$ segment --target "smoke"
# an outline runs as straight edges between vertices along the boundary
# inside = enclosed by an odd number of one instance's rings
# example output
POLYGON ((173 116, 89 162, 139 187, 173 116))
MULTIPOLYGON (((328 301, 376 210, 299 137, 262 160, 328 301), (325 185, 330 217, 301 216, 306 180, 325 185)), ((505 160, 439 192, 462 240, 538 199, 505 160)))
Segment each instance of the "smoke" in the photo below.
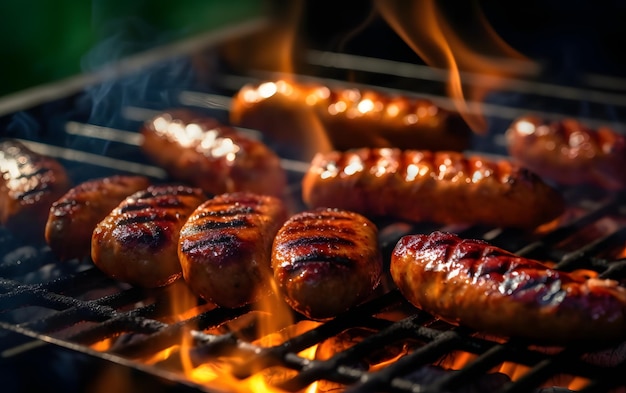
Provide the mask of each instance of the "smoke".
POLYGON ((4 136, 11 137, 17 137, 29 139, 35 139, 41 130, 41 126, 32 116, 25 112, 22 111, 12 115, 5 129, 4 136))

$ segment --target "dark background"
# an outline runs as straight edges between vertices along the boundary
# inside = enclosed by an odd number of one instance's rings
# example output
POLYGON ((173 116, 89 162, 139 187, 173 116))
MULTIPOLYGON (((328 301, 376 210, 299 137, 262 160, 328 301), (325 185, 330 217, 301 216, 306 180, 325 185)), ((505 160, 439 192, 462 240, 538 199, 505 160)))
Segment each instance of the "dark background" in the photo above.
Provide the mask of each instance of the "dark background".
MULTIPOLYGON (((180 0, 175 2, 160 0, 96 0, 88 1, 58 0, 53 2, 42 0, 3 1, 0 5, 0 33, 3 39, 0 49, 0 70, 3 76, 0 85, 0 96, 33 86, 97 68, 107 61, 113 61, 129 54, 203 31, 220 27, 268 12, 288 12, 295 2, 288 0, 180 0), (93 50, 108 45, 112 46, 106 59, 93 59, 93 50)), ((477 5, 482 8, 489 21, 501 37, 511 46, 530 58, 543 63, 548 77, 560 80, 573 80, 582 73, 597 73, 626 77, 626 65, 623 54, 626 42, 626 1, 527 0, 523 2, 488 0, 470 2, 438 1, 449 19, 461 27, 471 26, 468 8, 477 5)), ((298 31, 305 45, 324 50, 335 50, 420 63, 421 59, 398 37, 380 17, 371 17, 372 2, 368 0, 305 0, 298 31)))
MULTIPOLYGON (((505 42, 529 58, 542 64, 551 76, 561 78, 581 73, 597 73, 626 77, 626 63, 624 53, 626 46, 626 1, 620 1, 543 0, 514 1, 478 0, 461 2, 443 1, 437 2, 448 19, 462 31, 471 34, 471 21, 468 17, 476 5, 481 8, 491 25, 505 42)), ((314 46, 329 50, 344 50, 364 53, 383 58, 393 56, 419 63, 420 59, 406 46, 380 17, 373 17, 366 28, 361 24, 367 20, 371 9, 372 1, 341 1, 322 0, 318 1, 308 1, 305 10, 307 17, 303 24, 303 34, 309 38, 314 46), (338 2, 344 5, 342 11, 337 8, 338 2)))

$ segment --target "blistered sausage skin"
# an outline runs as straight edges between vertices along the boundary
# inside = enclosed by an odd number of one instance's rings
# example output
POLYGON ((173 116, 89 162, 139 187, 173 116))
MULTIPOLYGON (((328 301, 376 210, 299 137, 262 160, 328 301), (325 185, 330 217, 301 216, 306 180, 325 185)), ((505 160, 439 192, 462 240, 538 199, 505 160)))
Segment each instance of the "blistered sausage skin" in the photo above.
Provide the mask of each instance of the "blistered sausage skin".
POLYGON ((392 253, 390 268, 392 278, 401 292, 411 303, 427 312, 453 323, 462 325, 484 332, 505 336, 530 338, 550 342, 566 342, 576 340, 611 340, 624 338, 626 334, 626 289, 613 280, 604 280, 573 272, 569 273, 551 269, 540 262, 518 256, 480 240, 462 239, 453 233, 435 232, 429 235, 409 235, 400 239, 392 253))
POLYGON ((173 109, 162 113, 147 121, 141 129, 143 140, 141 147, 143 152, 154 162, 164 168, 173 178, 204 190, 208 194, 216 195, 229 192, 246 191, 275 196, 283 196, 286 184, 286 172, 281 166, 280 159, 269 147, 259 140, 254 139, 231 127, 219 123, 213 118, 201 115, 186 109, 173 109))
POLYGON ((368 149, 364 148, 341 152, 335 151, 316 155, 302 181, 304 202, 311 207, 328 206, 352 210, 370 217, 390 217, 412 221, 427 221, 447 224, 462 223, 526 229, 531 229, 556 218, 565 210, 562 196, 533 173, 504 159, 490 159, 475 155, 468 156, 455 152, 438 152, 392 149, 368 149))
POLYGON ((272 266, 277 284, 283 293, 288 304, 295 310, 312 319, 322 320, 333 317, 366 299, 372 293, 379 283, 382 271, 382 259, 377 237, 378 231, 375 225, 362 215, 344 210, 327 208, 321 208, 298 213, 290 217, 281 228, 275 238, 272 251, 272 266))
POLYGON ((626 189, 626 137, 607 127, 593 129, 572 118, 548 122, 536 116, 525 116, 513 122, 506 133, 506 138, 509 154, 522 164, 544 177, 564 185, 576 185, 591 184, 610 190, 626 189))
POLYGON ((182 272, 177 253, 180 230, 189 216, 207 198, 199 188, 175 185, 153 185, 126 198, 104 219, 93 230, 91 254, 94 264, 108 276, 140 287, 153 288, 169 284, 182 276, 182 272))
POLYGON ((71 181, 64 167, 56 159, 34 152, 20 141, 9 139, 0 141, 0 173, 2 177, 0 184, 0 223, 19 236, 28 235, 30 239, 44 240, 44 229, 51 205, 71 187, 71 181))
POLYGON ((131 175, 114 175, 108 177, 100 178, 86 181, 72 188, 56 201, 50 207, 45 229, 45 239, 51 250, 61 260, 86 257, 90 255, 92 233, 98 223, 104 219, 114 208, 128 196, 138 191, 146 189, 150 184, 148 177, 131 175))
POLYGON ((230 113, 231 123, 265 132, 284 147, 278 152, 285 156, 294 155, 298 159, 310 159, 309 146, 319 143, 319 139, 328 137, 332 149, 343 150, 359 147, 392 147, 433 150, 448 150, 461 151, 469 146, 472 131, 459 114, 440 107, 430 100, 397 95, 371 89, 326 86, 318 83, 302 83, 279 80, 243 86, 233 98, 230 113))
POLYGON ((194 293, 208 301, 223 307, 239 307, 253 302, 271 293, 271 250, 275 234, 287 218, 287 210, 281 199, 275 197, 245 192, 239 192, 219 195, 199 205, 181 229, 178 253, 185 281, 194 293))

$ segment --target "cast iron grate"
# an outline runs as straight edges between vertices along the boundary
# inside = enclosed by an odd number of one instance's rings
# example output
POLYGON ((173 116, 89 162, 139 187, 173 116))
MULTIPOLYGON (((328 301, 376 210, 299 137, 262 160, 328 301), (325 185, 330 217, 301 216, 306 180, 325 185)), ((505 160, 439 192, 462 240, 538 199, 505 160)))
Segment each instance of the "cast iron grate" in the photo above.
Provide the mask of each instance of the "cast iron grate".
MULTIPOLYGON (((147 364, 144 360, 185 341, 190 342, 189 357, 193 366, 214 362, 226 356, 239 359, 232 374, 240 379, 278 367, 294 372, 276 382, 275 388, 297 392, 316 382, 351 391, 404 392, 480 391, 523 392, 538 390, 564 374, 591 380, 581 391, 609 391, 615 388, 626 389, 621 373, 626 367, 625 343, 580 344, 561 348, 545 348, 517 339, 504 341, 444 323, 410 305, 390 285, 369 302, 273 346, 258 346, 259 335, 255 320, 240 324, 238 329, 226 328, 230 323, 258 313, 254 305, 233 309, 214 308, 198 300, 191 317, 175 312, 173 287, 150 290, 133 288, 103 276, 88 260, 59 263, 44 245, 24 243, 2 229, 0 236, 0 352, 5 360, 27 352, 40 345, 52 344, 130 367, 204 392, 218 389, 197 383, 185 376, 178 356, 147 364), (323 359, 312 360, 298 354, 303 350, 347 334, 357 334, 349 346, 323 359), (528 371, 513 381, 495 369, 508 362, 528 367, 528 371), (469 353, 469 360, 455 371, 442 368, 462 352, 469 353), (367 362, 391 360, 382 368, 370 371, 367 362), (112 340, 106 350, 95 350, 97 343, 112 340)), ((168 92, 160 102, 127 102, 104 123, 91 117, 92 101, 80 94, 46 103, 3 117, 0 124, 11 126, 8 134, 24 140, 36 149, 57 156, 67 167, 75 182, 122 171, 148 173, 157 181, 168 180, 161 170, 142 159, 138 146, 137 131, 141 121, 155 112, 173 106, 188 106, 225 121, 229 98, 245 82, 258 80, 259 73, 244 75, 221 74, 210 90, 200 91, 166 85, 161 87, 168 92), (26 118, 26 126, 14 123, 26 118)), ((564 190, 573 217, 562 225, 539 234, 480 227, 442 227, 427 223, 378 222, 381 232, 381 242, 386 258, 400 236, 410 233, 428 233, 435 230, 453 230, 463 237, 480 238, 522 255, 554 261, 557 267, 567 270, 582 268, 598 271, 602 277, 626 280, 626 262, 623 249, 626 243, 626 198, 622 193, 608 195, 592 190, 564 190)), ((307 163, 283 160, 291 181, 290 193, 295 203, 301 207, 299 182, 307 163)), ((127 82, 122 78, 111 82, 121 86, 127 82)), ((302 317, 294 314, 295 323, 304 321, 302 317)))

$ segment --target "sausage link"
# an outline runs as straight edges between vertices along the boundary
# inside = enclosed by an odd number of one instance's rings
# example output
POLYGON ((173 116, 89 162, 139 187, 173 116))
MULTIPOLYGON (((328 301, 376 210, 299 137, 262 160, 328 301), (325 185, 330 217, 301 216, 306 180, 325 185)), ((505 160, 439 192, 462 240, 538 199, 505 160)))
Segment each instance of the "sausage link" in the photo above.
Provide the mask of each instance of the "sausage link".
POLYGON ((2 176, 0 183, 0 223, 20 237, 28 235, 29 239, 45 240, 44 229, 51 205, 71 187, 71 182, 65 169, 58 161, 50 157, 34 152, 21 142, 16 140, 7 139, 0 142, 0 172, 2 176))
POLYGON ((154 185, 129 196, 123 201, 103 220, 93 230, 91 256, 94 264, 108 276, 137 286, 151 288, 166 285, 183 276, 177 254, 180 230, 189 216, 207 198, 199 188, 173 185, 154 185))
POLYGON ((374 90, 342 87, 331 87, 316 83, 299 83, 280 80, 256 84, 249 84, 241 88, 233 99, 230 114, 231 123, 269 133, 282 147, 279 154, 299 159, 309 159, 313 156, 308 147, 320 142, 310 138, 320 139, 320 132, 324 133, 333 149, 344 150, 360 147, 394 147, 416 149, 461 151, 469 147, 472 131, 459 114, 443 109, 427 99, 413 98, 374 90))
POLYGON ((574 119, 548 122, 535 116, 525 116, 512 123, 506 133, 507 147, 510 155, 522 164, 544 177, 564 185, 578 185, 591 184, 610 190, 618 190, 626 188, 626 137, 607 127, 593 129, 574 119))
POLYGON ((272 266, 277 284, 284 294, 287 302, 292 308, 310 318, 322 320, 333 317, 366 299, 380 283, 382 269, 382 258, 377 239, 378 231, 375 225, 366 218, 356 213, 337 209, 321 208, 298 213, 289 218, 279 231, 274 241, 272 253, 272 266))
POLYGON ((201 115, 185 109, 174 109, 158 115, 146 122, 141 130, 143 137, 142 150, 151 160, 165 169, 173 178, 204 190, 208 194, 216 195, 229 192, 246 191, 275 196, 283 196, 286 185, 286 172, 281 166, 280 159, 270 148, 260 141, 247 136, 231 127, 220 124, 215 119, 201 115))
POLYGON ((271 249, 275 234, 287 218, 287 209, 280 199, 270 196, 242 192, 220 195, 208 200, 199 206, 189 218, 181 230, 178 253, 184 277, 190 288, 199 296, 222 307, 238 307, 253 302, 270 293, 272 276, 271 265, 271 249))
POLYGON ((540 262, 518 256, 479 240, 465 240, 452 233, 435 232, 429 235, 411 235, 401 238, 392 252, 390 270, 392 278, 403 295, 415 306, 452 323, 466 326, 486 333, 529 338, 547 342, 565 342, 577 340, 609 340, 625 338, 626 332, 626 289, 613 280, 605 280, 551 269, 540 262))
POLYGON ((412 221, 428 221, 447 224, 460 223, 531 229, 556 218, 564 211, 564 201, 561 195, 535 174, 504 159, 494 160, 476 156, 467 156, 457 152, 438 152, 392 149, 370 149, 364 148, 343 152, 335 151, 316 155, 302 181, 304 202, 310 207, 328 206, 351 210, 372 217, 389 217, 412 221))
POLYGON ((52 204, 45 227, 45 239, 51 250, 61 260, 86 257, 90 255, 92 233, 98 223, 104 219, 114 208, 128 196, 138 191, 146 189, 150 184, 149 178, 143 176, 123 175, 113 175, 113 176, 86 181, 72 188, 59 199, 52 204))

